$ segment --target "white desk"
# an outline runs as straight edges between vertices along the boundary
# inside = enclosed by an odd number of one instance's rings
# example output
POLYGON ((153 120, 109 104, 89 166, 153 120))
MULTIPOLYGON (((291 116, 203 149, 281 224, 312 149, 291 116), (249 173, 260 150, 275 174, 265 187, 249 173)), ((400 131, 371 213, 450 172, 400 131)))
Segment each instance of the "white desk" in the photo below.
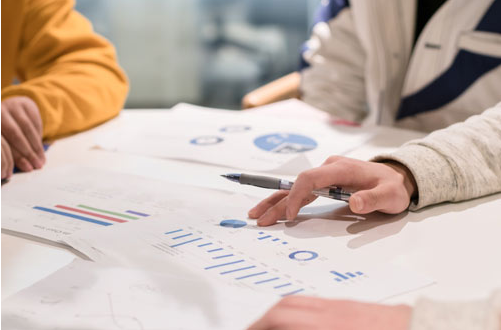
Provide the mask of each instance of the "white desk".
MULTIPOLYGON (((396 259, 409 268, 428 275, 437 280, 436 285, 388 299, 388 303, 412 303, 417 297, 422 296, 444 299, 469 299, 487 296, 492 289, 501 286, 501 193, 467 202, 430 207, 420 212, 403 214, 395 216, 376 215, 372 221, 354 223, 347 231, 338 235, 346 241, 347 247, 365 252, 368 258, 396 259)), ((92 149, 96 134, 110 129, 114 126, 145 125, 148 121, 162 116, 162 111, 152 110, 123 111, 118 118, 92 130, 55 142, 48 151, 46 169, 66 164, 75 164, 108 169, 186 184, 200 184, 199 179, 203 178, 202 184, 207 187, 236 190, 243 188, 219 178, 227 169, 221 167, 127 155, 92 149)), ((32 284, 68 263, 74 258, 73 254, 64 249, 35 242, 2 233, 2 299, 32 284)), ((366 159, 378 153, 387 151, 410 139, 418 137, 418 133, 387 129, 366 145, 350 153, 352 157, 366 159)), ((9 184, 13 185, 37 173, 28 173, 14 176, 9 184)), ((263 197, 268 195, 268 191, 263 191, 263 197)))

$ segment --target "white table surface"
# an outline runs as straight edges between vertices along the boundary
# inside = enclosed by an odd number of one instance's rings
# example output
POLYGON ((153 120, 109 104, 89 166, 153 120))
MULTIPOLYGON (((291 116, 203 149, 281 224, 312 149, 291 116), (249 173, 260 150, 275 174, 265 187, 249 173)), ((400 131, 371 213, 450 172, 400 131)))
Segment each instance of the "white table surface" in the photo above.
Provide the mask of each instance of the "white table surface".
MULTIPOLYGON (((501 287, 501 193, 466 202, 433 206, 421 211, 393 216, 376 216, 374 220, 355 223, 348 227, 348 249, 363 249, 369 259, 371 255, 383 255, 395 260, 407 267, 434 278, 436 283, 425 288, 387 299, 388 303, 413 303, 416 298, 423 296, 440 299, 470 299, 486 297, 494 288, 501 287)), ((226 172, 226 168, 221 167, 117 153, 94 149, 96 135, 110 130, 114 127, 126 127, 130 125, 145 125, 165 112, 157 110, 126 110, 117 118, 94 129, 55 142, 48 151, 46 169, 68 164, 75 164, 141 175, 178 183, 203 185, 207 187, 236 190, 242 188, 219 178, 219 174, 226 172)), ((76 256, 63 248, 48 245, 3 233, 1 237, 2 255, 2 299, 34 283, 69 263, 76 256)), ((366 160, 376 154, 388 151, 413 138, 420 137, 419 133, 389 128, 382 131, 377 137, 361 147, 351 152, 349 156, 366 160)), ((32 176, 37 172, 14 176, 8 184, 13 185, 32 176)), ((263 190, 263 197, 270 193, 263 190)))

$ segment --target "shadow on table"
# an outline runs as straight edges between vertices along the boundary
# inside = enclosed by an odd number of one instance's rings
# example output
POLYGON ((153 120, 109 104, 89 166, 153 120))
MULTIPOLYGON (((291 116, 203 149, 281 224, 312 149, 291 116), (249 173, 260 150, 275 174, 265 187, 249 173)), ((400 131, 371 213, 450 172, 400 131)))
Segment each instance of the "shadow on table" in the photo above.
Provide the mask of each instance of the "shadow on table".
POLYGON ((306 207, 302 209, 300 215, 293 221, 286 221, 282 222, 285 226, 284 233, 290 236, 301 239, 327 237, 337 237, 354 236, 348 243, 349 248, 356 249, 380 240, 397 234, 410 222, 416 223, 444 214, 454 212, 461 212, 470 208, 490 202, 495 200, 501 198, 501 193, 489 196, 459 203, 444 203, 427 207, 416 212, 405 212, 394 215, 375 212, 364 215, 360 215, 352 213, 346 204, 336 204, 325 206, 306 207))

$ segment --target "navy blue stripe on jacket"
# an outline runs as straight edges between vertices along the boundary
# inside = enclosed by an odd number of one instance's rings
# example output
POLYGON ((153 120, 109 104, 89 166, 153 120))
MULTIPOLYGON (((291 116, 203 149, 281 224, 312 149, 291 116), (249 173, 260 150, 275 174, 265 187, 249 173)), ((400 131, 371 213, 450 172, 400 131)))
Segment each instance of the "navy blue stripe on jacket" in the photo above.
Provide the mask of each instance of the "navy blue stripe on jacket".
MULTIPOLYGON (((396 119, 400 119, 417 114, 435 110, 442 107, 456 99, 464 92, 478 79, 501 64, 501 58, 474 53, 466 50, 460 50, 449 68, 442 74, 429 84, 413 94, 406 97, 402 100, 396 119)), ((495 0, 491 5, 477 26, 475 30, 484 32, 501 33, 501 0, 495 0)))

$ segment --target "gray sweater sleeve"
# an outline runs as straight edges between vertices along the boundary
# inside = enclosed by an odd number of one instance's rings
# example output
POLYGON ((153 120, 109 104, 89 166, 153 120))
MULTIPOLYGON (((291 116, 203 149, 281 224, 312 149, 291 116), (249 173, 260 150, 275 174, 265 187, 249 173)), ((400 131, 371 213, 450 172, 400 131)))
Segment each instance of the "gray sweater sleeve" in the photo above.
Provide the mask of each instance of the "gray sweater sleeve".
POLYGON ((434 132, 422 139, 410 141, 391 154, 385 154, 375 157, 372 161, 380 161, 393 160, 404 164, 413 174, 417 184, 419 197, 417 201, 411 203, 410 210, 416 210, 429 205, 447 201, 460 201, 490 194, 501 191, 501 102, 494 107, 477 116, 470 117, 467 121, 434 132))
POLYGON ((501 330, 501 290, 497 290, 490 298, 483 300, 464 302, 441 302, 424 299, 418 300, 414 308, 411 320, 410 330, 501 330))

